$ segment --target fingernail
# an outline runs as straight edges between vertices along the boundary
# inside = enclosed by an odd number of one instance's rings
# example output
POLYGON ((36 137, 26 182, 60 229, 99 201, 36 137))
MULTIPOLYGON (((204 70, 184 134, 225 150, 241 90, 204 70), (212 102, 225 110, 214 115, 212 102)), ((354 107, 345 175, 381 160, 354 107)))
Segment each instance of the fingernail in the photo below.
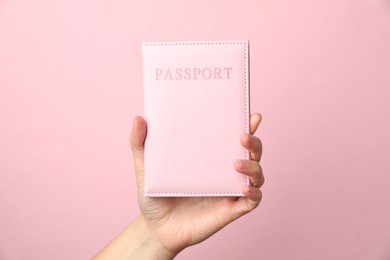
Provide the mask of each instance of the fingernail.
POLYGON ((239 164, 240 168, 246 168, 247 166, 247 161, 245 160, 239 160, 239 164))

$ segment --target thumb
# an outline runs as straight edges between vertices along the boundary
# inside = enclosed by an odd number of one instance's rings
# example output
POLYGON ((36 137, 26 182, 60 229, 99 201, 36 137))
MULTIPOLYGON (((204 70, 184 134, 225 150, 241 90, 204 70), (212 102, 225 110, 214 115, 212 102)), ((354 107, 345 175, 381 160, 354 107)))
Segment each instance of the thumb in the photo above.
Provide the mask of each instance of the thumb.
POLYGON ((143 189, 144 171, 144 144, 147 132, 147 125, 145 120, 142 117, 138 116, 133 119, 133 127, 130 138, 130 143, 133 154, 135 166, 136 176, 138 185, 138 189, 141 193, 143 189))

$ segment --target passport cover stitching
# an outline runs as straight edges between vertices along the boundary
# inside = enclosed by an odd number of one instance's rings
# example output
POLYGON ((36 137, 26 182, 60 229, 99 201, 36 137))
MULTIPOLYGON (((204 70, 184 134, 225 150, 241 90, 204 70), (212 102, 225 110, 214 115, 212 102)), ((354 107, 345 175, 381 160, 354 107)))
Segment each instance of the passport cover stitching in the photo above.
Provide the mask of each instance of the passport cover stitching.
MULTIPOLYGON (((199 42, 159 42, 143 43, 143 46, 153 47, 154 46, 184 45, 245 45, 244 52, 244 77, 245 97, 244 95, 245 100, 244 105, 245 103, 244 113, 245 121, 245 129, 246 133, 249 133, 249 124, 248 120, 249 116, 249 100, 248 93, 249 89, 248 82, 248 54, 247 55, 248 45, 247 47, 248 42, 233 41, 223 42, 225 41, 218 42, 220 41, 212 42, 201 41, 199 42)), ((191 195, 202 196, 221 196, 225 195, 234 196, 242 196, 244 192, 144 192, 145 196, 180 196, 180 195, 187 196, 191 195)), ((245 153, 246 159, 250 159, 249 151, 245 149, 245 153)), ((250 183, 249 177, 245 176, 246 184, 249 185, 250 183)))

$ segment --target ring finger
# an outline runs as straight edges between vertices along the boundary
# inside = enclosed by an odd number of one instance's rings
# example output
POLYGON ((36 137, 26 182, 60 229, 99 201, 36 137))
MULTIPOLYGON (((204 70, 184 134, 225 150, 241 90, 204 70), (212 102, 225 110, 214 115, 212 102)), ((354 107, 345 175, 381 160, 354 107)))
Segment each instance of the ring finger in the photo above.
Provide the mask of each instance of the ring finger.
POLYGON ((247 160, 237 160, 235 163, 235 169, 239 172, 249 177, 251 182, 254 187, 259 188, 264 184, 264 178, 262 169, 259 163, 255 161, 247 160))

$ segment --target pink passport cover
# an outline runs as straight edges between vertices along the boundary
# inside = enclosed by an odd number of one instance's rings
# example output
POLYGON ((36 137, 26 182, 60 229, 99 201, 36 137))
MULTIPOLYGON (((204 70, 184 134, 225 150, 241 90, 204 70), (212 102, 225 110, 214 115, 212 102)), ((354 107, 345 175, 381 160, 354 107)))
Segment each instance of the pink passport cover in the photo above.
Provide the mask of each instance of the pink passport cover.
POLYGON ((248 41, 205 41, 200 42, 154 42, 142 44, 144 87, 144 102, 145 116, 148 126, 145 144, 145 166, 144 192, 145 196, 242 196, 243 187, 250 182, 247 177, 235 171, 234 164, 236 159, 249 159, 249 153, 240 145, 240 136, 245 132, 249 132, 249 54, 248 41))

